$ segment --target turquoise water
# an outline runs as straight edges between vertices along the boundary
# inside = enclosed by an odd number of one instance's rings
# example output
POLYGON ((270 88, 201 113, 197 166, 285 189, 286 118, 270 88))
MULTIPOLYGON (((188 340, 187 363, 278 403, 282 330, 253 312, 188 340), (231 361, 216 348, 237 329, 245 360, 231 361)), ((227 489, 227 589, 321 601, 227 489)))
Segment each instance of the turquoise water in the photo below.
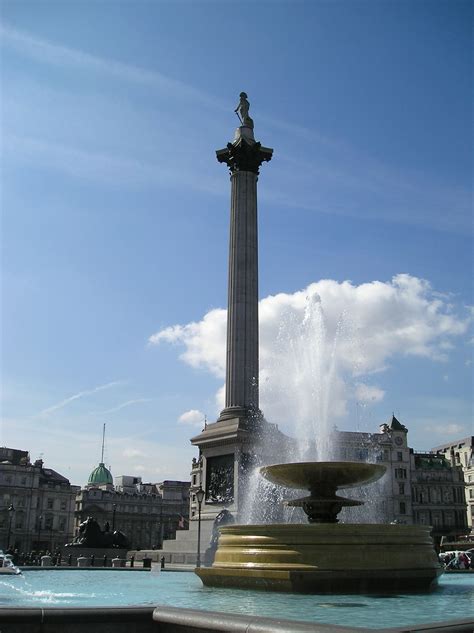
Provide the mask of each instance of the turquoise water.
POLYGON ((470 617, 474 619, 474 575, 445 575, 441 577, 439 588, 431 594, 382 596, 350 595, 303 595, 280 593, 268 593, 245 590, 205 588, 192 572, 155 572, 66 570, 52 571, 25 571, 21 576, 5 576, 0 578, 0 607, 124 606, 129 605, 163 605, 292 619, 377 629, 382 627, 397 626, 470 617))

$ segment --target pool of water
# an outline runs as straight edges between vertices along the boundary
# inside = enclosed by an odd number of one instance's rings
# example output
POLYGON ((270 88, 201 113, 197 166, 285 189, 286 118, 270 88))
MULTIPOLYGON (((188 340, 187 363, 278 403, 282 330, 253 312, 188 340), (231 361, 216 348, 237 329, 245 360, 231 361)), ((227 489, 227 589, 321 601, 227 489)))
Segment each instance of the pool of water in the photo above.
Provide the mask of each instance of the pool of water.
POLYGON ((182 572, 155 572, 66 570, 50 571, 25 571, 21 576, 0 576, 0 607, 54 607, 150 605, 162 605, 291 619, 377 629, 382 627, 399 626, 474 617, 474 574, 442 576, 437 590, 429 594, 418 595, 402 594, 391 596, 343 595, 306 595, 258 592, 248 590, 205 588, 194 573, 182 572))

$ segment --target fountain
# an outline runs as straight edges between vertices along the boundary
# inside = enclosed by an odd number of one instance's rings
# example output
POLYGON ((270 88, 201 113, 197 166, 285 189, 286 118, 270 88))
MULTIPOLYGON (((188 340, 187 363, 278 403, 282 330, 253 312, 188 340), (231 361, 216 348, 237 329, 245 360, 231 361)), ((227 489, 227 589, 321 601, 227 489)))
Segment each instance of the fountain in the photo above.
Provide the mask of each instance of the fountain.
POLYGON ((303 462, 267 466, 260 469, 261 474, 271 482, 293 488, 309 490, 310 496, 285 502, 292 506, 301 506, 308 516, 309 524, 232 525, 221 528, 217 551, 212 567, 195 569, 205 586, 234 587, 305 593, 389 593, 416 591, 428 591, 435 586, 441 570, 430 535, 430 527, 392 524, 338 524, 337 515, 343 506, 361 505, 360 501, 336 496, 337 488, 347 488, 376 481, 384 474, 385 469, 382 465, 354 462, 303 462))

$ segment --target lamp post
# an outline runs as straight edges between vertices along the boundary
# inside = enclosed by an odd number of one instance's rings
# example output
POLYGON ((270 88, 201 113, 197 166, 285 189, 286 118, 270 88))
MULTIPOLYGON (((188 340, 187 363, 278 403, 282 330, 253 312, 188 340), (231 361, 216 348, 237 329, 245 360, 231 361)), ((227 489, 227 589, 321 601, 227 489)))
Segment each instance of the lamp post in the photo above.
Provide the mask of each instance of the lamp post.
POLYGON ((196 493, 196 497, 198 504, 198 535, 197 552, 197 556, 196 567, 199 568, 201 567, 201 554, 200 550, 201 532, 201 510, 203 499, 204 501, 205 492, 201 485, 199 489, 196 493))
POLYGON ((42 522, 42 520, 43 518, 41 514, 38 518, 38 551, 40 548, 40 542, 42 522))
POLYGON ((163 547, 164 534, 163 517, 163 497, 161 497, 160 512, 160 528, 159 537, 160 549, 164 548, 163 547))
POLYGON ((112 533, 114 532, 115 528, 115 520, 117 505, 118 504, 114 503, 112 505, 113 510, 112 519, 112 533))
POLYGON ((13 504, 11 504, 8 509, 9 515, 9 525, 8 530, 7 545, 7 549, 9 549, 10 545, 11 530, 13 517, 15 512, 15 508, 14 508, 13 504))

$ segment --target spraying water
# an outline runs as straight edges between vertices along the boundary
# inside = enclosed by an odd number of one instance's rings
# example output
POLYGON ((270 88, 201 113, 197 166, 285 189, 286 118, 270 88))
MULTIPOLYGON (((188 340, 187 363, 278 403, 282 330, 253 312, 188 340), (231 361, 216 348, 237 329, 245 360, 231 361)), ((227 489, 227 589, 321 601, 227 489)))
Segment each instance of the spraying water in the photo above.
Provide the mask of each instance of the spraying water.
MULTIPOLYGON (((343 350, 355 344, 354 327, 345 313, 341 313, 333 326, 329 324, 319 294, 308 295, 299 311, 290 305, 285 311, 273 344, 274 356, 266 359, 267 373, 261 381, 261 393, 269 419, 278 418, 292 439, 273 454, 273 462, 329 461, 338 459, 336 422, 345 412, 347 375, 353 370, 344 358, 343 350), (286 372, 281 371, 283 358, 286 372)), ((292 508, 282 508, 282 501, 292 495, 286 490, 282 491, 263 479, 258 472, 258 467, 266 464, 257 458, 258 466, 249 474, 246 498, 243 504, 241 520, 246 523, 297 522, 305 520, 299 511, 292 508)), ((352 353, 351 358, 358 357, 352 353)))

